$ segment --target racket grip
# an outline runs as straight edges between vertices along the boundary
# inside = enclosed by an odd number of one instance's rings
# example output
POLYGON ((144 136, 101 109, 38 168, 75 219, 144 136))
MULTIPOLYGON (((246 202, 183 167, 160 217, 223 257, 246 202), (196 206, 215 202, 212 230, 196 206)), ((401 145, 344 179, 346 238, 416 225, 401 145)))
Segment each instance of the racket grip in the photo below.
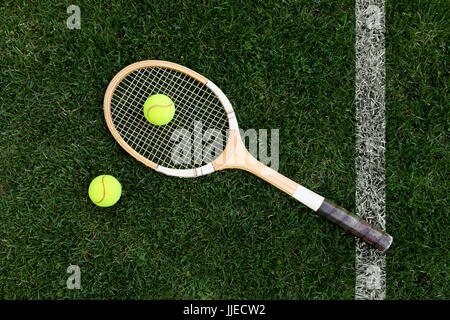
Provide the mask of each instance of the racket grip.
POLYGON ((383 231, 373 227, 365 221, 341 207, 326 199, 324 199, 323 203, 316 212, 321 216, 334 223, 346 230, 347 230, 364 241, 369 244, 384 252, 389 248, 393 240, 392 237, 383 231))

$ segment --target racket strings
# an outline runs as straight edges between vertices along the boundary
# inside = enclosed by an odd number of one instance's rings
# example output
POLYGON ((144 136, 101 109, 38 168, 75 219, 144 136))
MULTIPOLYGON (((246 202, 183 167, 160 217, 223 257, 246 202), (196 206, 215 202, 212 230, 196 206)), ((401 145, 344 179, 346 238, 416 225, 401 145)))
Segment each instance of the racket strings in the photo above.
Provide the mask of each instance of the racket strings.
POLYGON ((170 69, 158 67, 152 67, 135 70, 123 79, 116 88, 111 98, 111 115, 115 128, 124 141, 137 152, 154 163, 170 168, 183 169, 189 169, 201 166, 211 162, 217 157, 224 148, 229 126, 226 113, 220 101, 211 90, 200 82, 183 73, 170 69), (170 97, 174 102, 176 110, 174 118, 169 124, 162 126, 154 126, 145 119, 143 111, 143 104, 150 95, 161 93, 170 97), (210 136, 208 141, 204 135, 208 130, 210 136))

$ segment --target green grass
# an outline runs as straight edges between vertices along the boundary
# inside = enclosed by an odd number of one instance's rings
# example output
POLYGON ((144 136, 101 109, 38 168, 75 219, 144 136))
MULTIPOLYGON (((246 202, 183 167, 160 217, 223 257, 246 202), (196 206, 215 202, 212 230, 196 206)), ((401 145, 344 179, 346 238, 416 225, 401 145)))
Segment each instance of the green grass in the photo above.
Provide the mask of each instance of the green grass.
POLYGON ((448 45, 449 33, 447 24, 450 6, 447 1, 415 1, 407 4, 391 1, 388 7, 387 26, 387 75, 386 106, 387 134, 387 221, 389 228, 395 239, 395 249, 390 252, 387 259, 388 267, 387 279, 388 287, 388 297, 402 299, 450 299, 449 276, 449 222, 448 215, 449 209, 448 188, 449 172, 448 135, 449 131, 448 62, 448 45))
MULTIPOLYGON (((232 100, 241 128, 280 128, 280 172, 353 210, 355 189, 354 84, 354 1, 269 1, 253 4, 247 1, 193 2, 160 1, 147 5, 118 1, 85 1, 81 4, 82 30, 67 30, 65 23, 69 2, 55 5, 53 1, 4 1, 0 6, 0 108, 0 298, 55 299, 67 298, 133 299, 353 299, 355 279, 355 240, 342 230, 326 222, 278 190, 244 171, 220 172, 194 179, 169 178, 146 167, 124 152, 109 133, 103 118, 103 95, 110 80, 124 66, 144 59, 160 59, 180 63, 212 79, 232 100), (107 209, 96 208, 87 197, 89 181, 99 174, 112 174, 120 180, 125 191, 118 205, 107 209), (71 263, 81 266, 82 290, 66 290, 66 269, 71 263)), ((387 256, 387 297, 394 299, 448 299, 448 172, 448 106, 447 87, 448 33, 444 27, 448 17, 444 9, 448 5, 423 2, 387 1, 387 224, 396 241, 387 256)))

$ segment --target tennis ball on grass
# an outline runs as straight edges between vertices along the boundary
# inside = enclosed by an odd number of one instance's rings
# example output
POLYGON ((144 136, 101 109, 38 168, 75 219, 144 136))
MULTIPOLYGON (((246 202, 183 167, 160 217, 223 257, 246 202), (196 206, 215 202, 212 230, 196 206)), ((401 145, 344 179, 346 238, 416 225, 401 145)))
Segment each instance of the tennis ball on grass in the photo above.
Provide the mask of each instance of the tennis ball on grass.
POLYGON ((100 175, 93 179, 89 186, 88 192, 89 196, 93 203, 101 207, 109 207, 115 204, 119 200, 122 191, 122 187, 119 181, 114 177, 110 175, 100 175))
POLYGON ((151 123, 155 125, 159 125, 159 126, 167 124, 173 119, 175 112, 175 107, 173 102, 168 96, 161 94, 156 94, 151 96, 145 101, 144 106, 144 114, 146 119, 151 123))

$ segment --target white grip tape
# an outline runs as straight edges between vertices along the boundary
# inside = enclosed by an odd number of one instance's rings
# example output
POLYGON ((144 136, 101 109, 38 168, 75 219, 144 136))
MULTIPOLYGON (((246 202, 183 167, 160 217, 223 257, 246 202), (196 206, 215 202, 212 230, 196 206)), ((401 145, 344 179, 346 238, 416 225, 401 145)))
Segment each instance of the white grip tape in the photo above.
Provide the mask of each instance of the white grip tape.
POLYGON ((230 130, 237 130, 239 129, 236 117, 234 112, 231 112, 227 114, 228 120, 229 120, 230 130))
POLYGON ((296 199, 301 202, 308 207, 315 211, 317 211, 320 207, 325 198, 306 188, 300 185, 299 185, 296 190, 292 196, 296 199))
POLYGON ((206 84, 207 87, 213 91, 219 100, 220 100, 224 107, 227 114, 228 113, 233 112, 233 109, 231 104, 227 97, 225 95, 220 88, 217 87, 214 83, 209 80, 208 81, 206 84))
POLYGON ((215 170, 212 164, 210 163, 206 165, 195 169, 197 177, 198 176, 200 176, 205 175, 214 172, 215 170))
POLYGON ((174 169, 165 167, 158 165, 156 169, 155 170, 159 172, 163 173, 170 176, 184 177, 187 178, 192 177, 196 177, 196 173, 195 169, 174 169))

